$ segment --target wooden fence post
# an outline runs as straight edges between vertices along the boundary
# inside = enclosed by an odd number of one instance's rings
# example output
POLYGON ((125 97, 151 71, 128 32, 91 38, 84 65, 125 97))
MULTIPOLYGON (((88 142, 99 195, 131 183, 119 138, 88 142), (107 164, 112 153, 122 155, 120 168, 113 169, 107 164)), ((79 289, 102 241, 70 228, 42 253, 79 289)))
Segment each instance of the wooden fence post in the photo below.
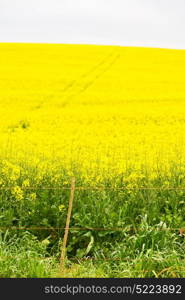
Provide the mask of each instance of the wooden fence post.
POLYGON ((60 270, 63 271, 65 267, 66 251, 67 242, 69 230, 69 227, 71 215, 73 203, 75 188, 75 178, 72 178, 71 185, 70 194, 68 210, 66 221, 65 231, 64 235, 62 248, 61 251, 60 266, 60 270))

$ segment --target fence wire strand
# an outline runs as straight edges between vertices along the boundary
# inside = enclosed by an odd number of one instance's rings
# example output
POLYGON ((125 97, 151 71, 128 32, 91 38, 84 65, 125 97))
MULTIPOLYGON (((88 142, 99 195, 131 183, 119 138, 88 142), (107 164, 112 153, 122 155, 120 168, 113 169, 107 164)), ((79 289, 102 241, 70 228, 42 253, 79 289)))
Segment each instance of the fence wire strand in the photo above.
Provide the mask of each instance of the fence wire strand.
MULTIPOLYGON (((112 190, 117 191, 122 190, 124 191, 131 190, 170 190, 185 191, 185 187, 89 187, 77 186, 76 185, 75 190, 112 190)), ((37 191, 44 190, 69 190, 72 188, 68 187, 41 187, 43 188, 36 186, 38 187, 21 187, 21 189, 26 190, 39 190, 37 191)), ((7 187, 0 187, 0 190, 10 190, 14 188, 14 186, 11 186, 7 187)))
MULTIPOLYGON (((29 227, 25 226, 21 227, 11 226, 4 226, 0 228, 0 230, 37 230, 41 231, 44 230, 53 231, 57 230, 80 231, 101 231, 114 232, 119 231, 131 232, 135 234, 142 231, 148 231, 148 228, 137 228, 133 226, 117 227, 103 228, 105 227, 93 227, 89 226, 85 227, 53 227, 31 226, 29 227)), ((131 191, 129 190, 138 191, 185 191, 185 187, 123 187, 104 187, 106 186, 93 187, 75 186, 75 190, 84 191, 88 190, 102 191, 106 190, 119 191, 131 191)), ((100 258, 96 257, 91 257, 87 256, 82 258, 72 257, 65 259, 64 263, 77 262, 77 263, 84 262, 126 262, 134 261, 129 258, 110 258, 104 257, 100 258)), ((62 186, 54 187, 35 187, 20 187, 24 190, 31 190, 42 191, 46 190, 65 191, 70 191, 71 187, 62 186)), ((153 227, 149 228, 150 231, 179 231, 179 236, 183 237, 185 229, 173 228, 165 228, 162 223, 161 227, 153 227)), ((173 272, 184 271, 185 267, 176 267, 175 266, 162 270, 158 273, 159 275, 165 272, 173 272)), ((29 259, 39 261, 45 261, 60 260, 56 257, 26 257, 29 259)), ((0 260, 19 259, 19 257, 11 256, 4 256, 0 255, 0 260)), ((131 270, 136 274, 141 272, 145 274, 153 272, 155 270, 131 270)), ((11 185, 7 187, 0 187, 1 191, 11 190, 13 188, 11 185)), ((185 259, 182 259, 181 262, 185 262, 185 259)), ((125 271, 126 274, 130 271, 125 271)))
POLYGON ((180 231, 180 228, 165 228, 161 227, 157 228, 154 227, 154 228, 151 227, 150 229, 146 228, 138 228, 130 227, 132 228, 127 227, 109 228, 88 227, 80 228, 82 227, 19 227, 11 226, 9 227, 0 227, 0 230, 40 230, 63 230, 67 229, 68 230, 72 230, 77 231, 75 230, 84 231, 88 231, 92 230, 97 231, 131 231, 135 232, 140 231, 162 231, 180 231))

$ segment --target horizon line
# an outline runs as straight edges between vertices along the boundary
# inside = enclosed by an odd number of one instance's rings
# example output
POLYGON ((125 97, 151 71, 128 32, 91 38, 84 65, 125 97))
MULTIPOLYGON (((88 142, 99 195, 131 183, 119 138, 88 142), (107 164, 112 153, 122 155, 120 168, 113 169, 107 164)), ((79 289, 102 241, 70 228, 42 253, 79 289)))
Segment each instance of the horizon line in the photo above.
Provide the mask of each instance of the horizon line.
POLYGON ((35 42, 31 41, 27 42, 19 41, 15 42, 15 41, 12 42, 0 41, 0 44, 25 44, 30 45, 28 44, 35 45, 63 45, 80 46, 92 46, 109 47, 114 47, 131 48, 138 48, 153 49, 170 50, 176 50, 185 51, 185 48, 177 48, 169 47, 153 46, 149 46, 129 45, 111 44, 107 44, 101 43, 103 44, 95 43, 75 43, 69 42, 65 43, 59 42, 35 42))

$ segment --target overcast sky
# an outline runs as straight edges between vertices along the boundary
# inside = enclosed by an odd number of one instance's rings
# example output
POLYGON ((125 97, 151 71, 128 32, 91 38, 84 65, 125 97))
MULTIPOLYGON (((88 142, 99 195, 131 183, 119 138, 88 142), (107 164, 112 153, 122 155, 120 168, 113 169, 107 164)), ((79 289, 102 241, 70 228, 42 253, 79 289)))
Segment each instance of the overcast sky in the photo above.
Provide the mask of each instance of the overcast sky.
POLYGON ((131 46, 146 46, 172 48, 180 48, 185 49, 185 0, 0 0, 0 42, 36 42, 59 43, 111 44, 131 46))

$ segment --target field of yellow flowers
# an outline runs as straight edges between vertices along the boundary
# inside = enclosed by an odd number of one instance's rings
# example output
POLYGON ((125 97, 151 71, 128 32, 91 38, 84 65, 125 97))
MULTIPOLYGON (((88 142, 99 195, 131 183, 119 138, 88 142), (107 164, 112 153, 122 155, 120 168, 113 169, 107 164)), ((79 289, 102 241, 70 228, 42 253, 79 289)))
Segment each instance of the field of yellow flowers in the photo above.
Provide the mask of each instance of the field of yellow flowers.
MULTIPOLYGON (((68 251, 69 258, 77 259, 94 258, 88 262, 76 264, 76 268, 85 276, 123 277, 152 276, 156 277, 165 276, 185 276, 184 237, 178 235, 178 229, 185 226, 185 211, 184 207, 185 191, 185 50, 175 50, 104 46, 32 44, 6 44, 0 44, 0 228, 0 259, 0 276, 48 276, 50 270, 57 261, 65 222, 71 177, 76 176, 76 191, 71 226, 79 229, 71 230, 68 251), (38 249, 30 258, 30 270, 37 267, 35 256, 53 258, 56 262, 44 260, 40 270, 30 273, 24 269, 24 260, 29 258, 25 255, 22 259, 22 265, 15 260, 15 252, 12 259, 7 260, 5 253, 12 253, 16 247, 17 256, 24 254, 23 249, 38 249), (11 264, 17 264, 17 269, 12 273, 11 264), (88 269, 94 270, 94 274, 87 274, 88 269), (106 261, 106 257, 112 258, 111 264, 106 261), (28 230, 16 230, 21 227, 28 230), (101 265, 95 262, 102 260, 101 265)), ((71 276, 78 276, 78 272, 71 276)))

